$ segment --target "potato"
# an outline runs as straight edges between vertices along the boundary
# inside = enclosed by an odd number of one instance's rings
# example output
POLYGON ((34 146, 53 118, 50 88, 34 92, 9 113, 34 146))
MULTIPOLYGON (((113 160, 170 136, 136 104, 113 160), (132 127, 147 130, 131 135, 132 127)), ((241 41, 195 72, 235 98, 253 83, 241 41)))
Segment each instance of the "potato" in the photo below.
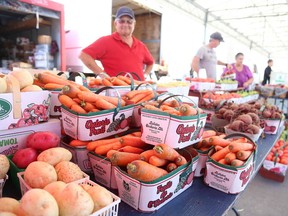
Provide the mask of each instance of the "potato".
POLYGON ((88 184, 81 184, 81 187, 87 192, 92 186, 88 184))
POLYGON ((38 161, 41 161, 46 162, 54 166, 60 162, 63 161, 70 161, 72 158, 72 153, 68 150, 64 148, 60 147, 55 147, 46 150, 40 153, 38 157, 37 158, 38 161))
POLYGON ((110 193, 107 189, 103 187, 98 185, 95 185, 89 189, 88 189, 87 193, 91 196, 94 203, 94 208, 93 212, 94 212, 112 203, 113 202, 113 198, 110 193))
POLYGON ((57 175, 58 178, 57 179, 58 181, 62 181, 66 183, 68 183, 79 180, 83 178, 83 173, 79 167, 79 166, 71 162, 67 161, 62 161, 55 166, 55 168, 57 175))
POLYGON ((63 189, 58 201, 59 211, 60 215, 63 216, 85 216, 89 215, 93 212, 94 204, 92 199, 88 193, 79 185, 75 183, 70 183, 63 189))
POLYGON ((0 212, 0 216, 18 216, 16 214, 9 212, 0 212))
POLYGON ((66 186, 66 183, 65 183, 61 181, 55 181, 57 182, 53 182, 45 186, 44 189, 45 190, 51 194, 55 199, 58 202, 59 197, 62 191, 66 186))
POLYGON ((31 189, 24 194, 20 202, 18 215, 21 216, 57 216, 59 215, 59 211, 57 203, 53 196, 48 192, 42 189, 31 189))
POLYGON ((19 206, 19 201, 16 200, 16 199, 8 197, 2 197, 4 198, 0 198, 0 212, 10 212, 16 214, 17 214, 19 206))
MULTIPOLYGON (((47 131, 39 131, 31 134, 27 137, 26 147, 30 147, 40 151, 43 151, 50 148, 56 147, 59 145, 60 141, 60 137, 54 133, 47 131)), ((38 107, 34 108, 38 111, 38 107)))
POLYGON ((4 179, 5 178, 8 171, 10 167, 9 161, 5 155, 1 154, 0 155, 0 179, 4 179))
POLYGON ((43 188, 50 183, 53 182, 57 181, 57 174, 53 166, 47 163, 40 161, 35 161, 28 165, 28 166, 24 172, 24 179, 25 181, 30 187, 35 188, 43 188))

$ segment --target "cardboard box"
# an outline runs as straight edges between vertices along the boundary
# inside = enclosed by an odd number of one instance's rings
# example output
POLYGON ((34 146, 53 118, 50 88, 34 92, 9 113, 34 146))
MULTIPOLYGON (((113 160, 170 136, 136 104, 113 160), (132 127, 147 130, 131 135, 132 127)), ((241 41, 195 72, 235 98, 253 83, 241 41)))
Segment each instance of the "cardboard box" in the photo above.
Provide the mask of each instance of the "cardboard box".
POLYGON ((205 151, 203 151, 196 149, 198 153, 199 157, 196 169, 195 170, 195 177, 200 177, 204 175, 206 168, 206 163, 208 159, 208 154, 211 149, 211 147, 209 150, 205 151))
POLYGON ((87 146, 81 147, 75 147, 68 144, 70 140, 69 139, 68 137, 64 137, 61 139, 60 146, 68 150, 72 153, 72 157, 71 161, 78 165, 83 172, 88 173, 92 173, 92 169, 90 161, 88 157, 88 152, 89 152, 86 147, 87 146))
POLYGON ((278 182, 284 182, 285 178, 285 176, 280 173, 269 170, 266 169, 262 166, 259 171, 259 174, 264 177, 278 182))
POLYGON ((209 82, 198 82, 192 81, 190 84, 190 89, 192 90, 205 91, 214 90, 215 88, 215 83, 209 82))
POLYGON ((104 157, 105 156, 98 155, 93 152, 89 152, 88 155, 95 178, 96 181, 101 184, 109 188, 116 189, 117 189, 117 185, 114 173, 114 167, 110 161, 110 160, 104 157))
POLYGON ((195 161, 191 161, 187 164, 179 167, 175 170, 159 179, 149 183, 145 183, 132 178, 125 172, 118 167, 114 167, 116 180, 118 188, 119 195, 122 201, 126 202, 130 206, 139 211, 146 212, 152 212, 159 209, 191 186, 193 182, 195 167, 196 169, 196 159, 195 161))
POLYGON ((118 110, 118 108, 111 110, 105 110, 97 112, 85 114, 78 114, 71 110, 63 106, 61 106, 63 127, 66 134, 75 139, 80 139, 78 140, 86 141, 95 140, 108 137, 126 131, 130 128, 130 124, 132 119, 133 105, 122 107, 118 110))
POLYGON ((190 145, 200 141, 204 128, 206 121, 207 114, 201 114, 194 116, 179 116, 169 115, 168 113, 151 110, 146 109, 142 109, 141 114, 142 134, 141 139, 145 142, 154 145, 161 143, 164 143, 174 148, 183 148, 190 145))
POLYGON ((61 129, 60 120, 58 119, 51 119, 47 122, 46 122, 31 126, 12 129, 8 130, 4 130, 0 131, 0 154, 9 155, 13 154, 19 149, 25 148, 26 146, 26 140, 28 135, 35 132, 40 131, 50 131, 58 135, 59 136, 61 136, 61 129))
POLYGON ((9 129, 34 125, 38 124, 39 122, 43 122, 48 121, 49 117, 50 93, 47 91, 40 91, 38 92, 21 92, 20 95, 16 94, 8 93, 4 93, 0 94, 0 118, 1 122, 0 126, 0 130, 4 130, 9 129))
POLYGON ((253 173, 255 164, 256 150, 251 155, 247 160, 243 166, 237 167, 230 166, 221 164, 211 159, 209 155, 213 154, 214 148, 209 153, 207 162, 206 163, 206 170, 205 174, 204 181, 207 185, 211 187, 229 194, 236 194, 244 190, 250 180, 253 173))

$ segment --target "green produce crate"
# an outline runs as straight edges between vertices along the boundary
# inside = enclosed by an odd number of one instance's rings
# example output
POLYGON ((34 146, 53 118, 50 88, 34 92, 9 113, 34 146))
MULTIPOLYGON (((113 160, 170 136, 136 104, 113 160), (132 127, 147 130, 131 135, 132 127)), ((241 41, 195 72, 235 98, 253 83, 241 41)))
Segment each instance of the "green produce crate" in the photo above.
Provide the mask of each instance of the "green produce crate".
POLYGON ((10 156, 7 156, 9 160, 10 166, 9 173, 8 171, 9 179, 10 180, 11 180, 16 189, 20 191, 20 185, 19 180, 17 174, 17 173, 25 171, 25 169, 18 168, 12 160, 13 155, 8 155, 10 156))

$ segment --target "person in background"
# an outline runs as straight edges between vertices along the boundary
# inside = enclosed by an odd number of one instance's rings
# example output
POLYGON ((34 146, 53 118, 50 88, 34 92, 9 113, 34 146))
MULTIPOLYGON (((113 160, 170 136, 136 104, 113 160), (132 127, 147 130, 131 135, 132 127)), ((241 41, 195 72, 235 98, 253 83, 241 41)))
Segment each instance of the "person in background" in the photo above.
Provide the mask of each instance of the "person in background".
POLYGON ((193 57, 191 68, 198 74, 199 74, 199 70, 203 68, 206 70, 207 78, 211 78, 215 80, 216 80, 217 71, 216 68, 216 64, 226 66, 226 68, 230 68, 232 66, 230 65, 221 61, 217 60, 216 53, 214 49, 220 45, 220 42, 224 42, 222 35, 218 32, 216 32, 210 35, 210 39, 208 44, 201 47, 197 52, 194 58, 193 57))
MULTIPOLYGON (((253 75, 251 71, 248 66, 243 64, 244 56, 244 54, 242 53, 237 53, 235 57, 235 63, 230 66, 232 66, 232 70, 235 71, 236 75, 236 79, 238 82, 238 87, 240 87, 246 89, 252 84, 254 80, 253 75)), ((222 75, 226 73, 225 69, 222 75)))
POLYGON ((266 85, 267 83, 270 84, 270 78, 272 70, 272 68, 271 68, 273 65, 273 60, 271 59, 268 60, 268 65, 265 69, 264 74, 264 78, 262 84, 262 85, 266 85))
POLYGON ((116 76, 120 72, 126 72, 135 73, 139 76, 141 80, 144 80, 146 76, 148 76, 153 68, 154 60, 151 54, 146 46, 132 35, 136 24, 134 13, 132 9, 128 7, 123 6, 118 9, 116 13, 116 18, 114 22, 115 27, 116 31, 110 35, 102 37, 97 40, 93 43, 87 47, 83 49, 79 57, 84 64, 91 70, 96 74, 98 74, 105 71, 109 76, 116 76), (104 68, 99 67, 95 61, 95 60, 99 60, 104 68))

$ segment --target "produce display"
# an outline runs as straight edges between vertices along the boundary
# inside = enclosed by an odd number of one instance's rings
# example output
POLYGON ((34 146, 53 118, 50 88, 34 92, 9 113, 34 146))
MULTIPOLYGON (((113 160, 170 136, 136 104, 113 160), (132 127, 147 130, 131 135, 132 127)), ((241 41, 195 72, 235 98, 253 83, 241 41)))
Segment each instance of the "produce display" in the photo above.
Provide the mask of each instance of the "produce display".
POLYGON ((203 95, 204 100, 205 99, 214 100, 214 101, 221 100, 227 100, 235 98, 239 98, 242 96, 237 93, 232 93, 226 92, 223 94, 219 94, 212 92, 208 92, 203 95))

